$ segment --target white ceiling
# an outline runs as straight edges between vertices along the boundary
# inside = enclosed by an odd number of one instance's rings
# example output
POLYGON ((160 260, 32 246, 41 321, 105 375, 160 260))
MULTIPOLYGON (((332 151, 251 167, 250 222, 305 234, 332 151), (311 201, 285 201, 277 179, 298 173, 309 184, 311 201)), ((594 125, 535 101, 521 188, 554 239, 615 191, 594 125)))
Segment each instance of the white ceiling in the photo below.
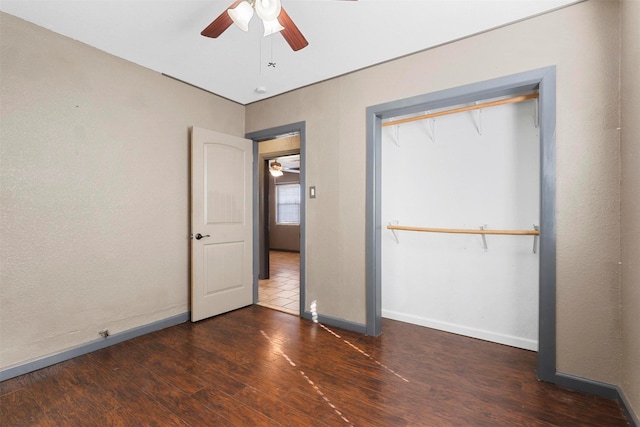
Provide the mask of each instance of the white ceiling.
POLYGON ((242 104, 246 104, 389 60, 557 9, 583 0, 365 0, 351 1, 329 0, 282 0, 283 6, 309 42, 309 46, 294 53, 279 34, 263 38, 260 20, 253 17, 248 34, 233 25, 217 39, 203 37, 199 33, 231 4, 234 0, 1 0, 0 10, 158 72, 168 75, 242 104), (261 94, 255 90, 263 86, 267 91, 261 94), (274 61, 275 67, 267 65, 274 61))

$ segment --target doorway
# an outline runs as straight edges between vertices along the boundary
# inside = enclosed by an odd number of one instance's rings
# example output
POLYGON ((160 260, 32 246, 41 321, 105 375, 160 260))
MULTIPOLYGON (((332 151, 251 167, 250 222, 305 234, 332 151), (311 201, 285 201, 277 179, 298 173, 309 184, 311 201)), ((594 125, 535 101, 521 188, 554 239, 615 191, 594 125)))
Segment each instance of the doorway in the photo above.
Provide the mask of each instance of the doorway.
MULTIPOLYGON (((262 305, 295 315, 303 315, 305 304, 305 148, 305 122, 291 124, 250 133, 245 136, 252 140, 254 145, 254 186, 259 190, 254 193, 254 279, 253 303, 262 305), (275 217, 275 213, 269 213, 269 199, 277 199, 277 196, 269 197, 269 185, 278 183, 282 184, 283 195, 292 188, 285 188, 294 175, 298 188, 298 224, 295 228, 290 224, 278 224, 288 232, 291 241, 291 233, 297 234, 297 248, 286 245, 276 238, 275 245, 271 245, 270 220, 275 217), (289 175, 289 179, 279 178, 274 182, 269 166, 275 161, 280 164, 285 175, 289 175)), ((291 218, 285 218, 282 223, 291 222, 291 218)), ((284 210, 292 206, 283 206, 284 210)))
POLYGON ((300 173, 299 133, 260 142, 259 149, 260 162, 264 158, 264 173, 260 174, 261 180, 261 215, 266 226, 263 234, 264 240, 260 247, 265 253, 260 255, 267 258, 261 266, 258 285, 258 304, 263 306, 299 316, 300 260, 300 173), (273 150, 281 154, 283 149, 288 154, 273 156, 273 150), (291 152, 293 146, 297 152, 291 152))

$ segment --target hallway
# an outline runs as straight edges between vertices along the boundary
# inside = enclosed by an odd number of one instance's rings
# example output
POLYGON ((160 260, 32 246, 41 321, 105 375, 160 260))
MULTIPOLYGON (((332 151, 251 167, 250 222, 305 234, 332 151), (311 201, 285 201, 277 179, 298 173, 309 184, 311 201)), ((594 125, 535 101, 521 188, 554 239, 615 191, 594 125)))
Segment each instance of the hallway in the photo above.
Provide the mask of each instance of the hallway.
POLYGON ((299 315, 300 267, 300 254, 293 252, 270 251, 270 274, 269 279, 259 280, 258 305, 298 316, 299 315))

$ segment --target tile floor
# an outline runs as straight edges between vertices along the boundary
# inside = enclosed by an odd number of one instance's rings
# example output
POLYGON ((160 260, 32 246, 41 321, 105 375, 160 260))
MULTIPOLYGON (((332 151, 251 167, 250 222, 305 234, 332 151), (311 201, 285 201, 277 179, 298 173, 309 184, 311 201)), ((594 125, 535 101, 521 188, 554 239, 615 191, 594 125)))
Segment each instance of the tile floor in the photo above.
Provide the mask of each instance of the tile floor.
POLYGON ((275 251, 270 251, 270 279, 259 280, 258 305, 295 315, 299 315, 299 289, 300 285, 299 281, 300 271, 299 267, 300 261, 300 257, 299 253, 275 251))

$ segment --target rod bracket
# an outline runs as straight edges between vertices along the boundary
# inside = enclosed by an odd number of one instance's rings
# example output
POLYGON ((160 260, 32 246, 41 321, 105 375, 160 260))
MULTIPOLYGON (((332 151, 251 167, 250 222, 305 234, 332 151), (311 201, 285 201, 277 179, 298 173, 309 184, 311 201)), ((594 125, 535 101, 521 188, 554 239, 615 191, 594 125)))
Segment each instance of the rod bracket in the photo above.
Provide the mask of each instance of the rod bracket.
MULTIPOLYGON (((396 230, 394 229, 390 229, 397 244, 399 244, 399 237, 396 230)), ((391 221, 387 224, 390 226, 399 225, 399 221, 395 220, 396 221, 391 221)))
MULTIPOLYGON (((481 235, 483 244, 483 248, 485 252, 488 252, 488 247, 486 239, 486 235, 484 233, 482 234, 481 235)), ((487 224, 480 226, 480 230, 486 230, 487 224)))
MULTIPOLYGON (((482 136, 482 110, 479 106, 475 111, 475 120, 474 120, 477 132, 479 136, 482 136)), ((475 104, 476 107, 480 105, 478 101, 476 101, 475 104)))

